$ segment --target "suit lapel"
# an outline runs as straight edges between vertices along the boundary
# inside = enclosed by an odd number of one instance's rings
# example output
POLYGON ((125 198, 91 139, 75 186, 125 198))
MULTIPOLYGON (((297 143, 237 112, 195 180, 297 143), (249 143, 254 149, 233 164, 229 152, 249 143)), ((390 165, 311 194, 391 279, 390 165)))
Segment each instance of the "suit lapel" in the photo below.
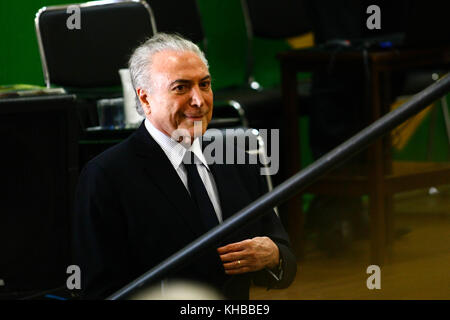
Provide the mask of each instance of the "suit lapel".
POLYGON ((218 191, 222 212, 223 220, 228 218, 250 203, 250 197, 246 189, 244 188, 235 168, 231 165, 213 163, 209 166, 214 177, 218 191))
MULTIPOLYGON (((201 229, 201 221, 197 219, 198 215, 196 212, 195 205, 180 178, 162 149, 146 130, 144 123, 142 123, 138 130, 131 136, 131 140, 134 146, 136 153, 142 160, 144 170, 151 178, 151 183, 155 184, 165 196, 167 204, 175 207, 177 213, 181 215, 187 225, 198 238, 205 231, 201 229)), ((160 202, 164 202, 163 198, 160 202)))

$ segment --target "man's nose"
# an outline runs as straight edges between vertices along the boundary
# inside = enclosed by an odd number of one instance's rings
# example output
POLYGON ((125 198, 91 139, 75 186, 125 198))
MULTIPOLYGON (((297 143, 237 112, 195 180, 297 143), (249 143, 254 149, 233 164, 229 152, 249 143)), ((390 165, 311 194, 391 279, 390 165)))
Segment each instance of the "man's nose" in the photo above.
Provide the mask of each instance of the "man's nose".
POLYGON ((202 107, 204 103, 205 99, 204 100, 203 94, 201 90, 198 86, 194 86, 192 89, 191 104, 192 106, 197 107, 202 107))

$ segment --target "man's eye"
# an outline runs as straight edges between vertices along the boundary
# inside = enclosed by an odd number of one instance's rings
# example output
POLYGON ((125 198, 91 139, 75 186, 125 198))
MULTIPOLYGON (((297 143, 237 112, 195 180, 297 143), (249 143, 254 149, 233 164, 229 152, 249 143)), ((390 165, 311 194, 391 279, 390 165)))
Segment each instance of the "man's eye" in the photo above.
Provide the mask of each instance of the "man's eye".
POLYGON ((204 82, 200 83, 200 87, 204 89, 208 89, 210 87, 211 83, 212 82, 206 81, 208 82, 204 82))
POLYGON ((172 89, 176 92, 182 92, 186 91, 187 86, 185 85, 179 85, 175 87, 172 89))

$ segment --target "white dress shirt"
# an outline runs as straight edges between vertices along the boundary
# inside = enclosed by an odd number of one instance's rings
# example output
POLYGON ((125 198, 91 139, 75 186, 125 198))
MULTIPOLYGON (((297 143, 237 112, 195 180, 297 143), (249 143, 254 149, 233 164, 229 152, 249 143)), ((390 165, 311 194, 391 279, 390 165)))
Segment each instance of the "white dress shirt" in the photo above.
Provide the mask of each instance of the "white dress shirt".
POLYGON ((186 149, 183 145, 174 140, 154 127, 148 119, 145 119, 145 127, 149 133, 162 149, 168 158, 189 193, 186 169, 182 163, 185 153, 189 150, 195 154, 195 156, 202 162, 196 164, 198 172, 204 184, 206 190, 215 210, 219 223, 222 223, 222 213, 219 200, 217 188, 212 174, 203 155, 199 139, 195 139, 190 148, 186 149))

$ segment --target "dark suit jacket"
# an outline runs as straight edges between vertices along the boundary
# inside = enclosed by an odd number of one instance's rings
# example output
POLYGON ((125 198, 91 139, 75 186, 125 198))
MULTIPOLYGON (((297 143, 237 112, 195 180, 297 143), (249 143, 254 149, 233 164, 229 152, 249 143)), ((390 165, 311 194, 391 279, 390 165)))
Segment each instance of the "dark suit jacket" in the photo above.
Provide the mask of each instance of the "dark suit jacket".
MULTIPOLYGON (((81 173, 77 190, 73 223, 73 237, 74 263, 81 267, 82 289, 85 298, 104 298, 138 277, 203 234, 207 230, 202 230, 195 206, 179 177, 163 151, 142 124, 139 129, 123 142, 109 149, 89 162, 81 173)), ((296 272, 296 260, 289 247, 288 237, 274 212, 234 233, 200 256, 193 259, 184 267, 168 277, 181 278, 199 281, 215 287, 229 299, 248 299, 250 280, 252 276, 267 286, 276 287, 286 287, 292 282, 296 272), (277 282, 264 271, 236 276, 226 276, 215 248, 222 245, 266 234, 278 245, 284 262, 284 275, 282 281, 277 282)), ((244 207, 264 193, 265 184, 254 166, 211 164, 210 168, 217 186, 224 220, 244 207)))

